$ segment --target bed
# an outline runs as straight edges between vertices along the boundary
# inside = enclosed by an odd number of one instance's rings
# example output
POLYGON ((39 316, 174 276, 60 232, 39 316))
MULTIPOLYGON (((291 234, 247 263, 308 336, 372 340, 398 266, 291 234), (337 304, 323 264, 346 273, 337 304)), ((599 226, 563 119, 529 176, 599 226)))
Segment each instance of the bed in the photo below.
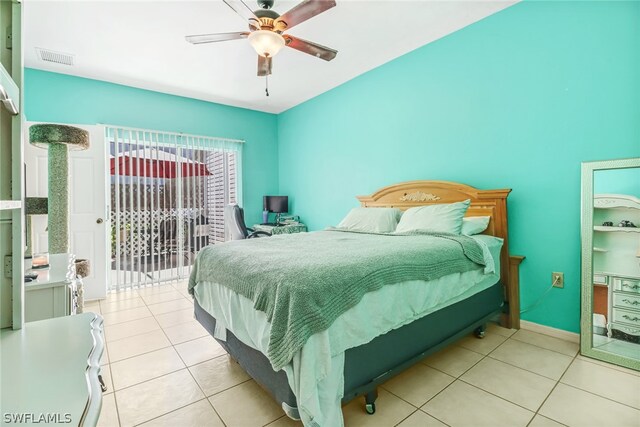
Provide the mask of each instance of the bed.
MULTIPOLYGON (((427 281, 403 281, 397 285, 376 287, 357 297, 358 303, 325 322, 324 328, 310 329, 302 344, 286 352, 289 344, 273 345, 280 324, 270 309, 261 306, 247 294, 205 279, 206 275, 192 275, 190 287, 194 295, 195 317, 249 375, 272 395, 291 419, 303 419, 305 426, 340 425, 342 421, 340 404, 364 395, 366 412, 374 414, 378 386, 423 358, 474 331, 479 338, 483 336, 485 323, 498 316, 504 327, 519 328, 518 267, 523 258, 509 255, 506 199, 510 190, 479 190, 462 184, 438 181, 413 181, 385 187, 369 196, 358 197, 363 207, 394 207, 403 210, 416 206, 471 201, 466 217, 490 216, 489 224, 483 235, 473 236, 473 240, 483 252, 484 268, 445 272, 427 281)), ((270 245, 277 254, 279 244, 297 245, 296 240, 316 240, 321 249, 324 238, 358 241, 368 246, 383 238, 390 248, 396 243, 393 238, 374 236, 341 236, 339 229, 300 236, 293 235, 263 239, 261 245, 270 245)), ((398 248, 412 245, 411 237, 403 236, 398 248)), ((238 280, 248 282, 259 278, 238 273, 238 280)), ((435 235, 432 239, 443 245, 452 244, 435 235)), ((306 316, 309 325, 314 324, 316 317, 306 316)), ((196 260, 196 269, 205 270, 196 260)), ((288 326, 301 324, 289 321, 288 326)), ((272 305, 283 304, 277 300, 272 305)), ((295 310, 287 306, 289 313, 295 310)))

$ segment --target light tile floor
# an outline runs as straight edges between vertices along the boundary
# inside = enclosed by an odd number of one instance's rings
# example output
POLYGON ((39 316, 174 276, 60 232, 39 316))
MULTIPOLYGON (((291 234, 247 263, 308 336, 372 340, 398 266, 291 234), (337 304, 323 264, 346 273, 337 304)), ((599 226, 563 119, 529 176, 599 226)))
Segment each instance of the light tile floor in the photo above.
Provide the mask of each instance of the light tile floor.
MULTIPOLYGON (((365 414, 363 399, 356 399, 343 407, 346 426, 404 427, 419 426, 566 426, 640 427, 640 373, 580 356, 577 344, 526 330, 513 331, 491 324, 483 340, 470 336, 426 359, 380 387, 376 414, 365 414)), ((240 368, 193 318, 192 302, 188 296, 185 283, 176 283, 111 295, 106 300, 86 304, 86 311, 101 312, 105 319, 106 351, 102 361, 103 376, 109 389, 104 396, 99 426, 161 426, 184 427, 227 426, 251 427, 256 426, 283 427, 302 425, 287 418, 279 406, 240 368)))

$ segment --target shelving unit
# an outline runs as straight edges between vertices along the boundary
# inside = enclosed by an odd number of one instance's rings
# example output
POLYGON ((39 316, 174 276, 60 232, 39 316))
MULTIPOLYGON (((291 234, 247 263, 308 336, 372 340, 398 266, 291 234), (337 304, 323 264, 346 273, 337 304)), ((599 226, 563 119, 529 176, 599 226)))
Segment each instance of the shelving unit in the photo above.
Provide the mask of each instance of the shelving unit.
MULTIPOLYGON (((640 228, 594 225, 594 272, 600 276, 606 277, 607 289, 601 289, 601 297, 604 303, 600 306, 607 320, 608 335, 620 339, 633 342, 639 340, 640 330, 640 264, 637 255, 640 248, 640 228)), ((595 194, 594 199, 594 224, 601 224, 605 222, 611 222, 617 224, 624 220, 632 221, 635 225, 640 225, 640 199, 631 195, 613 194, 595 194)), ((596 291, 594 286, 594 296, 596 291)))
POLYGON ((23 304, 24 293, 23 278, 24 230, 23 200, 24 188, 22 139, 22 123, 24 118, 22 113, 23 97, 22 86, 23 82, 22 15, 22 6, 19 1, 0 1, 0 77, 0 263, 3 271, 0 275, 0 328, 20 329, 24 323, 23 304), (10 256, 12 274, 3 270, 10 256))
MULTIPOLYGON (((104 350, 101 315, 91 313, 68 315, 66 300, 69 292, 57 292, 64 299, 59 305, 66 312, 60 313, 55 307, 56 301, 47 301, 46 293, 55 288, 67 290, 69 285, 63 279, 58 287, 55 268, 31 285, 28 294, 37 317, 46 312, 46 304, 51 305, 51 315, 62 315, 55 318, 24 323, 25 286, 24 281, 24 219, 23 208, 24 186, 22 125, 24 117, 21 110, 23 94, 22 4, 16 0, 0 0, 0 267, 0 373, 0 405, 3 415, 3 424, 10 423, 4 415, 35 415, 34 419, 46 414, 47 422, 51 421, 51 415, 56 415, 55 425, 96 426, 102 401, 100 358, 104 350)), ((60 260, 63 269, 71 260, 60 260)), ((27 421, 29 426, 39 423, 27 421)))

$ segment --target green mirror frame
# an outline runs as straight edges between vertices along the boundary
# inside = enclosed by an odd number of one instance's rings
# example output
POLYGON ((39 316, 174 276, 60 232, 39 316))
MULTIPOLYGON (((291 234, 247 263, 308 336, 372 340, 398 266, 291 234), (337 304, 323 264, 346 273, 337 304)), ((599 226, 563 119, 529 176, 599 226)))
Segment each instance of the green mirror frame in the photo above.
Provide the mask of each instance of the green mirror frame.
POLYGON ((594 226, 593 222, 594 200, 593 190, 594 186, 594 172, 602 170, 640 168, 640 158, 623 159, 582 163, 581 172, 581 296, 581 338, 580 343, 581 355, 633 369, 640 370, 640 359, 635 359, 601 350, 593 347, 593 234, 594 226))

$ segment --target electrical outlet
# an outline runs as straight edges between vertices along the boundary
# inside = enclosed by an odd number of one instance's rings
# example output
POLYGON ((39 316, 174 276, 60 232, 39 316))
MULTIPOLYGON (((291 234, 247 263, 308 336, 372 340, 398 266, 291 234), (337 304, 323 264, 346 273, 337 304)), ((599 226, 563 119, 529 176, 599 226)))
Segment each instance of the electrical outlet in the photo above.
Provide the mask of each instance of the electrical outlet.
POLYGON ((564 273, 560 272, 553 272, 552 275, 552 285, 553 287, 562 288, 564 287, 564 273))
POLYGON ((4 258, 4 276, 7 278, 12 278, 13 274, 13 267, 12 256, 7 254, 4 258))

